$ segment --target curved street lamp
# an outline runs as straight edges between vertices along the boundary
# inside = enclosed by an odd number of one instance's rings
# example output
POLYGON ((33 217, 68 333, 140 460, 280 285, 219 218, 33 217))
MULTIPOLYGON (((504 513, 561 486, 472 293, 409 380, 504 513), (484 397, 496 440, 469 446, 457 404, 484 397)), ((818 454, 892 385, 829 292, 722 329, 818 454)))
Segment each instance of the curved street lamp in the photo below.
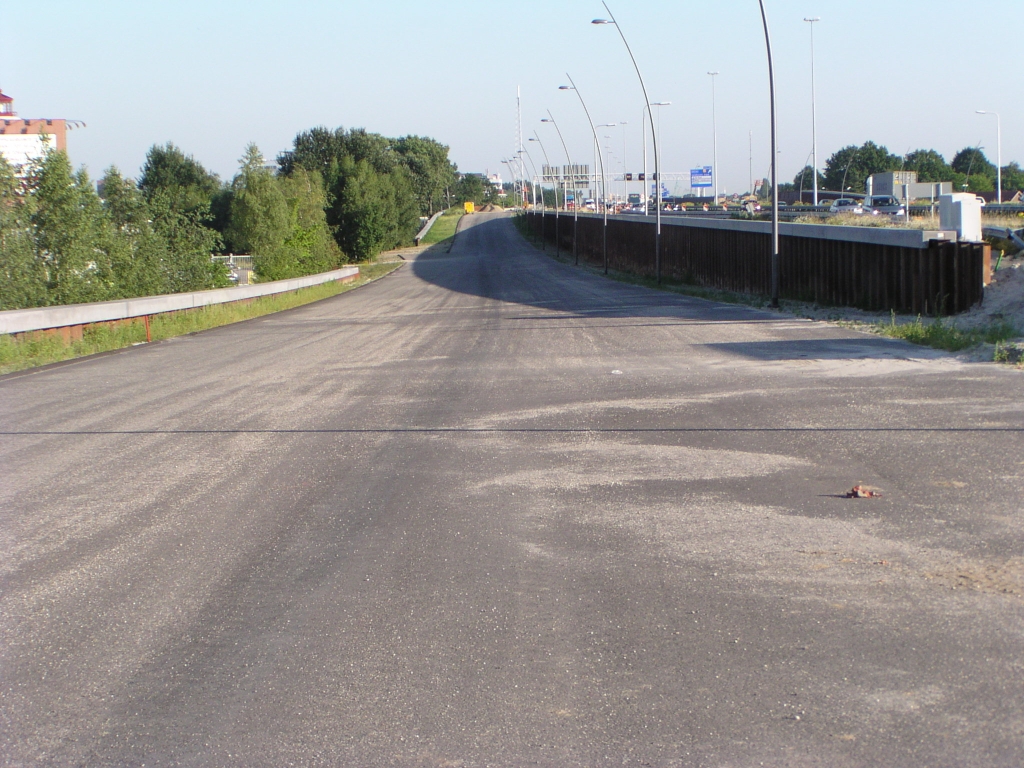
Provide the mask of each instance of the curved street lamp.
MULTIPOLYGON (((535 130, 535 137, 528 137, 528 141, 538 143, 541 149, 544 159, 545 167, 550 168, 550 163, 544 146, 535 130)), ((540 174, 541 196, 541 206, 542 212, 546 210, 546 200, 544 196, 544 191, 543 187, 544 179, 544 173, 540 174)))
POLYGON ((716 78, 720 73, 717 71, 709 71, 707 74, 711 76, 712 84, 712 106, 713 128, 713 170, 714 192, 714 206, 718 206, 718 177, 719 171, 717 161, 717 128, 715 98, 715 86, 716 78))
MULTIPOLYGON (((556 121, 548 109, 549 119, 542 118, 540 122, 550 123, 554 126, 564 149, 574 184, 575 184, 575 167, 572 162, 568 150, 556 121)), ((576 244, 577 237, 578 211, 578 195, 574 186, 574 207, 573 248, 575 262, 578 266, 578 254, 576 244)), ((556 198, 556 256, 559 250, 558 230, 557 203, 557 195, 556 198)), ((565 204, 565 194, 563 190, 563 204, 565 204)))
MULTIPOLYGON (((608 274, 607 241, 607 191, 603 157, 597 132, 584 100, 571 77, 566 72, 570 85, 559 86, 559 90, 574 91, 579 99, 591 127, 595 144, 598 149, 598 155, 601 171, 601 195, 604 203, 603 208, 603 255, 604 273, 608 274)), ((578 204, 573 207, 578 208, 578 204)))
POLYGON ((817 154, 816 129, 815 84, 814 51, 814 23, 819 22, 820 17, 806 18, 805 16, 804 21, 810 24, 811 36, 811 79, 812 113, 812 137, 813 175, 814 179, 813 184, 813 204, 816 208, 819 204, 818 187, 818 181, 817 177, 818 173, 817 154))
POLYGON ((846 189, 845 183, 848 172, 861 148, 859 146, 851 156, 844 171, 844 175, 840 187, 840 196, 844 198, 846 189))
MULTIPOLYGON (((644 215, 648 216, 648 203, 646 191, 647 153, 645 123, 647 116, 650 115, 652 123, 652 133, 656 130, 653 116, 650 112, 650 108, 654 106, 659 107, 659 111, 658 130, 660 130, 660 107, 672 105, 672 101, 663 101, 661 102, 653 102, 646 104, 642 112, 642 125, 643 161, 644 185, 643 183, 644 199, 644 215)), ((656 204, 658 196, 656 194, 656 204)))
POLYGON ((525 155, 533 172, 530 183, 533 208, 536 208, 537 202, 536 187, 537 171, 536 166, 532 159, 532 157, 525 148, 518 150, 517 154, 521 155, 525 155))
POLYGON ((983 110, 976 110, 976 114, 987 115, 992 115, 996 116, 997 126, 997 204, 1002 204, 1001 193, 1001 119, 999 114, 995 112, 983 110))
POLYGON ((779 212, 777 160, 777 125, 775 80, 769 29, 763 0, 759 0, 760 11, 762 18, 765 37, 768 62, 770 89, 771 154, 772 159, 771 172, 772 196, 773 194, 771 227, 772 233, 771 280, 771 306, 775 308, 779 307, 779 212))
MULTIPOLYGON (((657 133, 653 128, 653 118, 652 121, 652 135, 654 144, 656 193, 656 224, 655 247, 655 263, 656 281, 660 283, 661 275, 661 255, 660 251, 661 231, 661 220, 660 187, 661 183, 659 155, 657 137, 657 133)), ((651 104, 642 75, 632 52, 621 29, 606 2, 602 1, 610 19, 593 19, 591 24, 600 25, 614 25, 617 29, 631 59, 639 79, 644 98, 645 105, 651 104)))
MULTIPOLYGON (((542 233, 544 233, 541 238, 542 250, 546 252, 546 226, 544 219, 546 212, 546 202, 544 190, 544 175, 543 172, 540 176, 541 205, 542 227, 542 233)), ((534 141, 539 144, 544 157, 545 167, 550 170, 550 163, 543 144, 540 139, 538 134, 534 130, 534 137, 528 137, 528 141, 532 142, 534 141)), ((557 224, 557 190, 555 193, 556 222, 557 224)))

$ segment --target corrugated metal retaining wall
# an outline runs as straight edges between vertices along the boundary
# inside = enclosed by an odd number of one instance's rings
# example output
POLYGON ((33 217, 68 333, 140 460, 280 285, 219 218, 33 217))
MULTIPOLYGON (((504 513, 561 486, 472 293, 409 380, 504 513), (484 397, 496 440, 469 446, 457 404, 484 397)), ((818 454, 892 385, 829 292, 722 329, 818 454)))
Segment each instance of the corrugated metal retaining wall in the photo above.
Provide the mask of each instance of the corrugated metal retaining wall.
MULTIPOLYGON (((783 234, 780 238, 780 297, 829 305, 930 315, 960 313, 980 302, 989 269, 990 250, 987 245, 936 240, 923 241, 918 245, 895 245, 783 234)), ((663 221, 661 272, 663 277, 736 292, 769 295, 771 282, 771 238, 759 223, 736 221, 704 227, 691 221, 684 227, 663 221)), ((608 219, 608 260, 611 269, 654 277, 655 222, 617 217, 608 219)), ((602 265, 602 217, 580 215, 576 224, 580 261, 602 265)), ((555 240, 555 221, 550 212, 545 216, 531 212, 526 215, 531 230, 551 245, 555 240)), ((572 254, 574 225, 571 214, 559 216, 560 249, 572 254)), ((806 225, 785 225, 788 231, 806 225)), ((874 239, 884 239, 876 229, 874 239)))

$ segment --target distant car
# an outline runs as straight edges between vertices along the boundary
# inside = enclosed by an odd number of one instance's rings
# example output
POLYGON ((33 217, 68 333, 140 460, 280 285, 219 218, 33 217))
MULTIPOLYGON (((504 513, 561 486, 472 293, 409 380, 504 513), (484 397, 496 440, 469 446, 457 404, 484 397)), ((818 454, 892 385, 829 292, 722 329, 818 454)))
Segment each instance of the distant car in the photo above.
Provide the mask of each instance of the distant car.
POLYGON ((891 196, 873 196, 865 199, 864 208, 865 213, 877 216, 880 215, 888 215, 893 217, 906 216, 906 209, 897 199, 891 196))
POLYGON ((842 198, 834 200, 828 211, 833 214, 855 214, 859 215, 864 213, 864 208, 861 202, 855 199, 842 198))

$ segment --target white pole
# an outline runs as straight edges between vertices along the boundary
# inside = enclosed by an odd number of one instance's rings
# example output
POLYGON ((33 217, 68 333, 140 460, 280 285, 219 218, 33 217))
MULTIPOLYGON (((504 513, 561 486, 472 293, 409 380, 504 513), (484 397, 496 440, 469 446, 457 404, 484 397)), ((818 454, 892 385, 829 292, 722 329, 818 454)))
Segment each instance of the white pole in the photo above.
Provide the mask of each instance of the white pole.
MULTIPOLYGON (((657 132, 654 127, 652 114, 652 136, 654 152, 656 191, 656 205, 655 254, 655 267, 656 281, 661 283, 661 220, 660 187, 661 182, 659 149, 657 132)), ((606 2, 601 0, 611 19, 596 19, 591 22, 595 24, 613 24, 620 35, 633 64, 639 80, 646 105, 651 103, 647 92, 646 87, 635 58, 621 29, 606 2)))
POLYGON ((988 115, 995 115, 997 122, 997 203, 1002 205, 1001 192, 1001 119, 999 113, 982 110, 976 110, 977 114, 988 115))
POLYGON ((779 304, 779 209, 777 159, 777 123, 775 81, 770 34, 763 0, 758 0, 764 29, 769 72, 770 98, 771 152, 772 217, 771 226, 772 253, 771 258, 771 306, 777 308, 779 304))
POLYGON ((817 172, 818 174, 817 154, 816 131, 815 85, 814 50, 814 22, 820 21, 819 17, 805 18, 804 21, 810 23, 811 35, 811 79, 812 101, 812 130, 813 182, 813 206, 819 206, 817 172))
POLYGON ((713 163, 714 205, 717 206, 719 197, 718 190, 718 178, 717 149, 717 130, 715 100, 715 80, 719 72, 714 71, 706 73, 712 78, 712 105, 713 127, 713 163))
POLYGON ((649 110, 649 105, 645 105, 642 115, 642 126, 641 130, 643 150, 643 180, 641 187, 644 217, 648 215, 648 211, 647 180, 647 156, 646 133, 645 121, 649 110))

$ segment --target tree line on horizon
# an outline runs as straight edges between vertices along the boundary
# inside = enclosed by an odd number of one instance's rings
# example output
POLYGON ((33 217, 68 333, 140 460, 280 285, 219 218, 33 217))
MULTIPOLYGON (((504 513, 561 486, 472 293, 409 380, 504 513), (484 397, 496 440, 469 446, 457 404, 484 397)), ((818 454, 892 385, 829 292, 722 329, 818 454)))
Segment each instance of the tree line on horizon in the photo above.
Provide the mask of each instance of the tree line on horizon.
MULTIPOLYGON (((996 191, 997 168, 986 156, 980 147, 966 147, 957 152, 950 163, 935 149, 918 149, 901 156, 890 153, 888 148, 867 140, 863 145, 849 145, 834 152, 825 163, 824 170, 818 172, 818 190, 863 192, 867 178, 873 174, 894 171, 916 171, 920 182, 952 182, 953 190, 980 193, 996 191)), ((1013 192, 1024 189, 1024 170, 1016 161, 1002 167, 1002 190, 1013 192)), ((798 172, 791 184, 780 183, 780 191, 810 190, 813 186, 813 168, 809 165, 798 172)))
POLYGON ((360 129, 315 128, 297 135, 290 150, 279 154, 276 167, 268 165, 256 145, 247 146, 234 179, 227 183, 172 143, 151 146, 137 180, 125 177, 116 167, 109 168, 95 186, 84 169, 74 170, 65 152, 53 150, 18 174, 0 155, 0 310, 99 301, 229 286, 227 267, 213 254, 251 254, 257 280, 268 281, 324 272, 350 262, 372 260, 383 250, 410 243, 422 218, 473 195, 481 179, 475 174, 460 175, 448 156, 448 147, 428 137, 410 136, 394 139, 360 129))

